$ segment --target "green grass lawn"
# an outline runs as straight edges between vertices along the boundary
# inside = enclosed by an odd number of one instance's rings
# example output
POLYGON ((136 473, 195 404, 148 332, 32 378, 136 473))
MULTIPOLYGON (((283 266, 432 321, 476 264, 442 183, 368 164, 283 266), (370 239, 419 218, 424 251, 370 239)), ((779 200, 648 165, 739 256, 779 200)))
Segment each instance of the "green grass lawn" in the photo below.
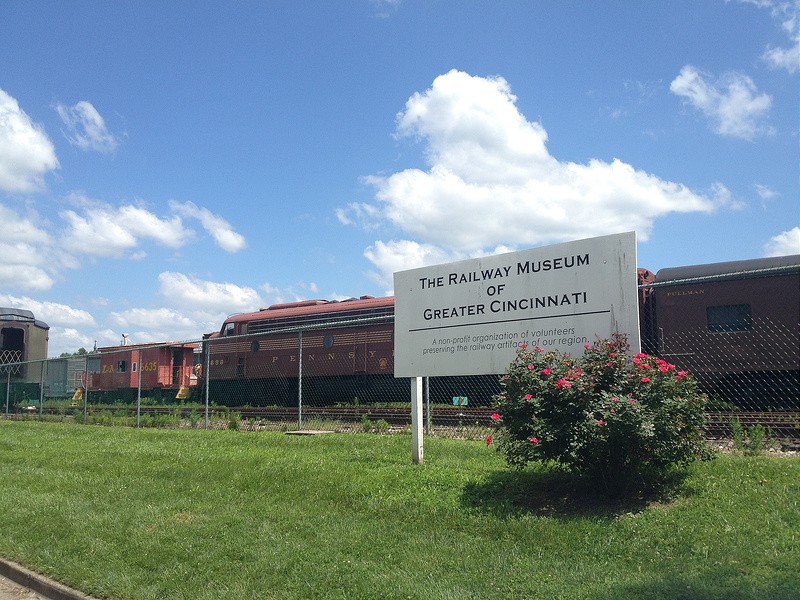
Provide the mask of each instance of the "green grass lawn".
POLYGON ((264 432, 132 429, 0 420, 0 554, 95 596, 118 599, 375 598, 756 599, 795 599, 800 597, 800 458, 723 456, 691 467, 687 479, 673 487, 670 499, 609 506, 544 467, 511 472, 493 448, 479 442, 427 438, 424 465, 412 465, 410 436, 345 435, 295 436, 264 432))

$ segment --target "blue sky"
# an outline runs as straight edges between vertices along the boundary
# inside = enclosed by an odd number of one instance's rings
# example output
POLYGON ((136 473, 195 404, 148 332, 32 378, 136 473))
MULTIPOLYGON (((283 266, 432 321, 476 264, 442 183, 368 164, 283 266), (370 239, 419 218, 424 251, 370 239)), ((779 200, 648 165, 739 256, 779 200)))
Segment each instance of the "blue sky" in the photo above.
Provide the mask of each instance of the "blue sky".
POLYGON ((798 1, 675 0, 670 2, 441 1, 243 2, 9 2, 0 3, 0 305, 27 309, 50 325, 50 354, 118 343, 125 331, 134 343, 192 339, 218 329, 226 315, 291 300, 390 294, 393 271, 635 229, 639 264, 654 271, 664 267, 800 253, 799 48, 798 1))

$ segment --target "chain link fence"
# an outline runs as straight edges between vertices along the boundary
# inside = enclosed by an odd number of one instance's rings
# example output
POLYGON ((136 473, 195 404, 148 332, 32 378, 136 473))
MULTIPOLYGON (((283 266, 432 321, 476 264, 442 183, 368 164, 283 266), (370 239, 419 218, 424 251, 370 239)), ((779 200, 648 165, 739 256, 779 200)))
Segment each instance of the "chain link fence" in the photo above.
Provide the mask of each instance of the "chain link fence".
MULTIPOLYGON (((392 377, 392 318, 386 318, 321 324, 309 327, 169 344, 125 346, 67 358, 0 364, 0 398, 7 418, 31 418, 114 425, 169 427, 199 427, 250 430, 321 430, 386 433, 410 430, 410 379, 392 377)), ((775 439, 800 441, 800 376, 798 372, 800 325, 790 328, 766 319, 751 319, 747 331, 700 328, 668 333, 659 330, 649 351, 693 374, 708 397, 709 436, 730 436, 732 418, 746 429, 760 425, 775 439)), ((427 435, 480 439, 490 432, 492 398, 500 389, 498 376, 426 377, 424 384, 424 425, 427 435)))

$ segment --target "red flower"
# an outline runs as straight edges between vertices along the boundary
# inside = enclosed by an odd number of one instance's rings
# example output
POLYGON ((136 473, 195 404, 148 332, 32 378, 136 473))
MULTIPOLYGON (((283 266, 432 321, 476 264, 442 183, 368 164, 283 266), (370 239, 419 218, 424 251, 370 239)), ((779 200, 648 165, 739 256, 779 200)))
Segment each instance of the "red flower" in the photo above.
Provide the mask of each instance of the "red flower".
POLYGON ((564 388, 568 388, 572 386, 572 384, 565 379, 562 378, 557 380, 555 387, 559 389, 564 388))
POLYGON ((546 369, 542 369, 541 374, 545 376, 551 375, 552 371, 550 368, 544 368, 546 369))
POLYGON ((501 417, 498 413, 494 413, 491 415, 491 419, 496 422, 498 422, 501 418, 501 417))
POLYGON ((534 351, 542 351, 542 347, 541 349, 538 345, 534 347, 534 351))
POLYGON ((527 365, 527 366, 529 370, 533 370, 534 369, 534 365, 530 364, 527 365))
POLYGON ((680 380, 685 377, 689 374, 688 371, 678 371, 676 374, 676 379, 679 380, 680 380))
POLYGON ((525 400, 530 400, 532 397, 532 395, 530 394, 526 394, 524 397, 525 400))
POLYGON ((538 445, 539 443, 539 442, 538 438, 534 437, 530 437, 529 439, 528 437, 528 441, 534 444, 534 445, 538 445))
POLYGON ((602 426, 604 423, 605 422, 601 419, 596 421, 598 426, 602 426))
POLYGON ((589 349, 590 348, 590 344, 586 343, 585 342, 584 347, 585 349, 589 349))
POLYGON ((523 344, 520 344, 519 348, 521 349, 525 349, 527 348, 527 344, 525 343, 521 343, 523 344))
POLYGON ((493 440, 493 436, 491 434, 486 437, 486 444, 487 446, 491 445, 493 440))
POLYGON ((647 377, 642 377, 641 380, 642 383, 647 383, 651 380, 647 377))

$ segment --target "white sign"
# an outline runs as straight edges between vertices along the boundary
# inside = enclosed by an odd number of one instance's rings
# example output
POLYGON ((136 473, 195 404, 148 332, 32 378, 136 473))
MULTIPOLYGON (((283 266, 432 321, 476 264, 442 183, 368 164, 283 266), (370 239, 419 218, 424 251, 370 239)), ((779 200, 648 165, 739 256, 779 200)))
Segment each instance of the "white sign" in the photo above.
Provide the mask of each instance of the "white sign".
POLYGON ((639 351, 639 336, 635 233, 630 232, 394 273, 395 308, 394 371, 396 377, 487 374, 499 374, 506 370, 521 344, 578 355, 598 337, 606 338, 617 332, 627 334, 632 350, 639 351))

